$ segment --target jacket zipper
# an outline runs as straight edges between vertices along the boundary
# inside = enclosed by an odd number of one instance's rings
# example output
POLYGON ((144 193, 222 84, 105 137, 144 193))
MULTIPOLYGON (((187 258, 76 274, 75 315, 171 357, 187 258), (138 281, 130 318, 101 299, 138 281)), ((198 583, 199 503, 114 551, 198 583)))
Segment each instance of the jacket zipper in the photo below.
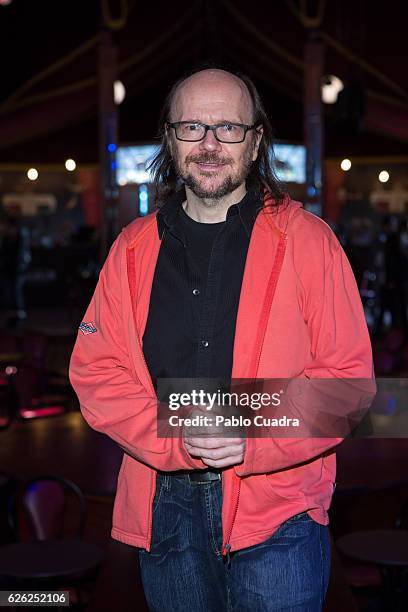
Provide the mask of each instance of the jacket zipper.
POLYGON ((144 355, 142 348, 141 341, 137 330, 136 319, 136 309, 134 291, 132 288, 132 282, 130 282, 135 280, 134 265, 133 261, 130 261, 130 249, 128 249, 127 256, 127 263, 128 273, 129 287, 131 298, 133 318, 139 350, 143 363, 145 367, 147 377, 150 386, 150 390, 153 395, 156 395, 152 380, 150 374, 144 355))
MULTIPOLYGON (((140 339, 137 328, 136 319, 136 309, 134 289, 133 286, 135 282, 135 275, 134 260, 132 256, 134 257, 134 253, 131 254, 131 249, 127 248, 127 267, 129 288, 131 299, 133 319, 139 351, 144 365, 152 394, 156 395, 150 373, 143 352, 140 339)), ((152 535, 152 509, 153 505, 151 502, 149 508, 147 541, 148 549, 150 550, 152 535)), ((153 477, 155 480, 155 475, 153 477)))
POLYGON ((256 351, 254 351, 254 358, 249 368, 249 378, 256 378, 259 367, 260 358, 261 356, 266 329, 272 304, 286 249, 286 236, 283 232, 279 232, 280 236, 274 263, 268 284, 267 291, 264 301, 261 318, 261 322, 256 340, 256 351))
MULTIPOLYGON (((286 236, 283 232, 279 232, 280 236, 274 263, 269 280, 267 291, 264 302, 258 334, 256 340, 256 348, 254 358, 249 369, 249 378, 256 378, 265 334, 270 311, 285 253, 286 247, 286 236)), ((241 483, 241 479, 232 471, 232 475, 237 485, 237 490, 235 499, 235 493, 233 490, 232 499, 232 508, 233 506, 232 518, 226 541, 222 548, 222 554, 227 556, 227 566, 230 567, 231 561, 231 546, 230 541, 238 510, 241 483)))
MULTIPOLYGON (((152 525, 153 521, 152 516, 153 500, 149 506, 148 529, 147 541, 150 551, 150 547, 152 538, 152 525)), ((155 392, 149 371, 144 356, 139 336, 136 329, 137 340, 138 339, 139 348, 146 371, 148 375, 149 384, 154 395, 155 392)), ((156 488, 156 474, 154 471, 154 485, 156 488)))
POLYGON ((230 552, 231 550, 231 546, 230 542, 232 531, 235 521, 238 509, 241 483, 241 479, 239 478, 233 473, 234 482, 236 483, 237 490, 235 504, 234 502, 233 508, 231 524, 228 535, 227 539, 227 543, 223 545, 222 555, 226 555, 227 561, 227 566, 229 569, 231 562, 230 552))

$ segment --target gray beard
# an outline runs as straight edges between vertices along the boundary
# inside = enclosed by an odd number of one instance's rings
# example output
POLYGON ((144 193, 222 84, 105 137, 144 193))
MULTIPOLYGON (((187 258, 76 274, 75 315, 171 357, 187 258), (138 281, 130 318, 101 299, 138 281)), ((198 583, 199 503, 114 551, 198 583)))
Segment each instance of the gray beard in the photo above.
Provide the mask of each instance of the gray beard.
POLYGON ((214 189, 203 189, 199 183, 190 173, 181 177, 186 185, 197 197, 206 201, 205 203, 210 207, 217 206, 219 200, 232 192, 240 186, 244 181, 247 175, 238 177, 234 181, 232 176, 226 177, 224 181, 214 189))
POLYGON ((217 206, 220 199, 231 193, 243 184, 249 174, 252 164, 252 147, 249 147, 243 162, 243 166, 240 172, 235 176, 227 176, 222 183, 213 189, 209 188, 205 189, 201 186, 197 179, 189 173, 183 175, 182 173, 177 159, 174 159, 177 173, 189 189, 200 199, 207 200, 206 205, 210 207, 217 206))

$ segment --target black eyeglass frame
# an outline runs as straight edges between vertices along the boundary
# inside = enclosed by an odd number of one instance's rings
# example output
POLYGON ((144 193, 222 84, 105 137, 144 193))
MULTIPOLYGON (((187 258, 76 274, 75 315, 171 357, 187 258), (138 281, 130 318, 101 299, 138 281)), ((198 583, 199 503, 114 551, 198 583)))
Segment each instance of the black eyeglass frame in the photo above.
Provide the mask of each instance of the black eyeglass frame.
POLYGON ((176 138, 181 141, 186 142, 199 142, 205 138, 209 129, 212 131, 216 140, 219 142, 226 144, 236 144, 244 142, 248 131, 261 127, 261 124, 254 124, 250 125, 230 122, 226 122, 210 125, 199 122, 193 121, 181 121, 177 122, 166 122, 166 128, 170 127, 174 129, 176 138), (188 140, 181 138, 177 137, 177 127, 181 125, 186 125, 189 124, 193 124, 201 126, 205 128, 204 135, 200 138, 196 140, 188 140), (244 134, 242 139, 237 141, 224 141, 217 137, 216 129, 223 126, 228 125, 244 128, 244 134))

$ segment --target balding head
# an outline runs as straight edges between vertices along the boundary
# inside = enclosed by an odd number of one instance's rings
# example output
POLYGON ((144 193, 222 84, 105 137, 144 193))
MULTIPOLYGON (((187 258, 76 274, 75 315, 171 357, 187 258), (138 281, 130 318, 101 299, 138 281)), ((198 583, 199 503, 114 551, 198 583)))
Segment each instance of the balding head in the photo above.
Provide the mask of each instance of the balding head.
POLYGON ((217 123, 221 121, 228 121, 247 124, 251 124, 253 120, 253 106, 248 89, 244 82, 238 77, 229 72, 218 69, 207 69, 195 73, 180 83, 174 94, 170 111, 171 121, 196 120, 208 123, 217 123))

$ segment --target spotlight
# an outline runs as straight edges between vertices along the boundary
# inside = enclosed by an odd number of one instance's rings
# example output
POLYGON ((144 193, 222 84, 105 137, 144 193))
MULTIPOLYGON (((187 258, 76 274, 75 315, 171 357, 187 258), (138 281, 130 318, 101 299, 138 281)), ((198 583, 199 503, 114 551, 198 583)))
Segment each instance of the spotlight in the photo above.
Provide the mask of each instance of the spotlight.
POLYGON ((29 180, 34 181, 38 179, 39 174, 36 168, 30 168, 27 172, 27 176, 29 180))
POLYGON ((123 101, 125 98, 126 94, 126 90, 123 83, 119 80, 118 80, 114 82, 114 101, 116 105, 120 105, 123 101))
POLYGON ((344 85, 342 81, 337 77, 333 75, 328 75, 323 78, 322 88, 321 86, 322 98, 323 102, 327 104, 334 104, 337 100, 339 92, 344 89, 344 85))
POLYGON ((350 159, 346 158, 342 160, 341 165, 341 169, 344 171, 346 171, 350 170, 352 164, 351 163, 350 159))
POLYGON ((76 168, 76 162, 72 159, 67 159, 65 162, 65 169, 71 172, 75 170, 76 168))
POLYGON ((385 183, 389 181, 390 176, 388 172, 389 171, 384 170, 379 173, 378 178, 380 182, 385 183))

